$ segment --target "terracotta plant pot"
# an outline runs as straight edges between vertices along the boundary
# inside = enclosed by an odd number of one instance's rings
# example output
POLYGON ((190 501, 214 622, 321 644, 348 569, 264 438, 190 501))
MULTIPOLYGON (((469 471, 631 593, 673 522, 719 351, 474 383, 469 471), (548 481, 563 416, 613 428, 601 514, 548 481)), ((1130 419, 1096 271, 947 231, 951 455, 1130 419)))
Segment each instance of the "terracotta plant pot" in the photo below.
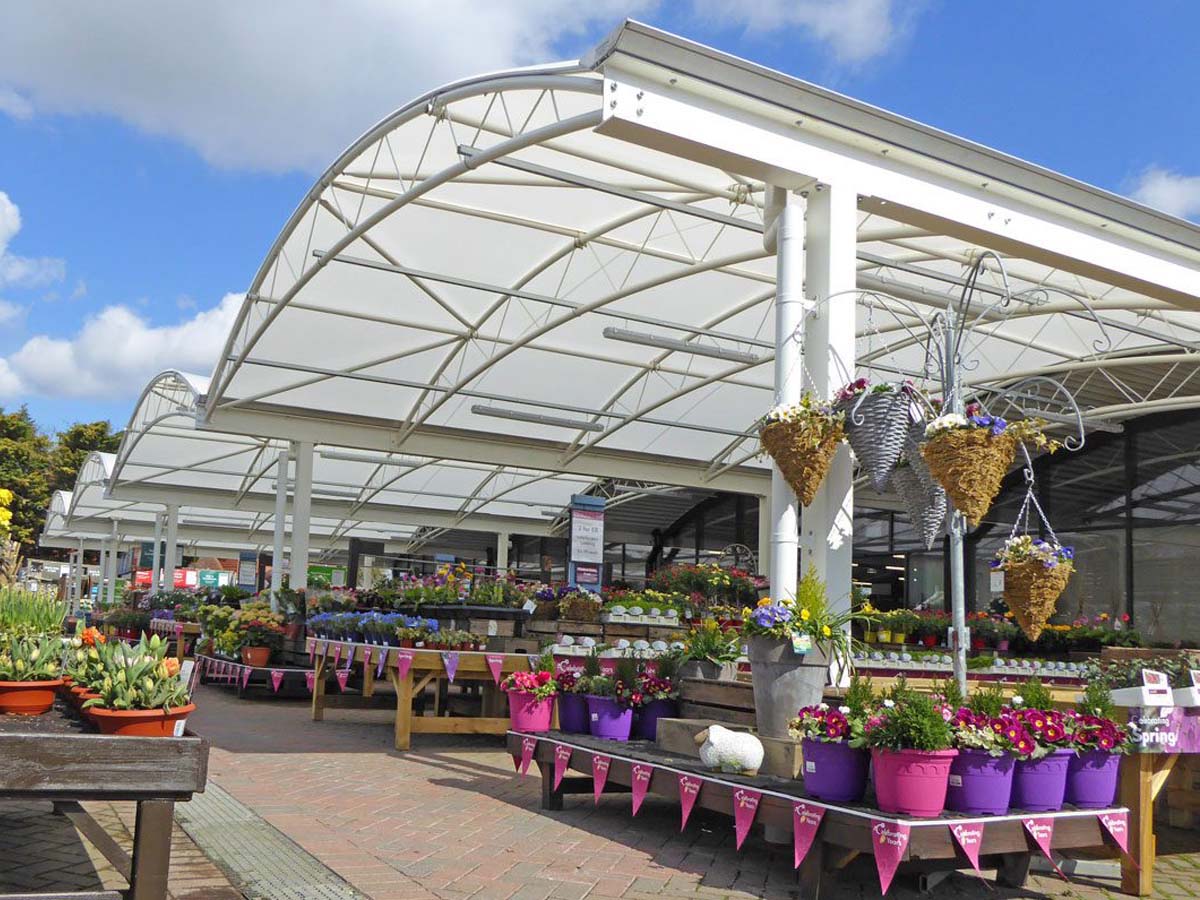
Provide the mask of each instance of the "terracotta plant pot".
POLYGON ((285 637, 290 640, 296 641, 302 639, 304 635, 304 623, 298 620, 287 623, 285 627, 285 637))
POLYGON ((268 647, 242 647, 241 652, 242 664, 255 668, 265 667, 269 661, 272 650, 268 647))
POLYGON ((927 635, 922 637, 922 643, 927 648, 936 648, 938 641, 938 637, 935 635, 927 635))
POLYGON ((194 703, 185 706, 172 708, 169 713, 162 709, 152 710, 111 710, 101 707, 94 707, 90 710, 94 722, 103 734, 146 737, 165 737, 182 736, 185 719, 195 708, 194 703))
POLYGON ((31 716, 41 715, 52 708, 56 694, 62 683, 62 677, 49 681, 40 681, 18 682, 0 681, 0 714, 31 716))

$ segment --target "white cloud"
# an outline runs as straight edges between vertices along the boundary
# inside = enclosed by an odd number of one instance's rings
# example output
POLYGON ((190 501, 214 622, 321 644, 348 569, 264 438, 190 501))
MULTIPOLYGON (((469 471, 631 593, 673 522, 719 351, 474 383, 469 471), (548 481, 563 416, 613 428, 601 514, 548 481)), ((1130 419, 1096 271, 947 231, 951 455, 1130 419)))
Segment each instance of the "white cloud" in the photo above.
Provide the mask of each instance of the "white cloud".
POLYGON ((27 120, 32 118, 34 111, 33 105, 25 98, 10 88, 0 86, 0 111, 17 120, 27 120))
POLYGON ((7 325, 13 322, 25 312, 25 308, 19 305, 6 300, 0 299, 0 326, 7 325))
POLYGON ((204 373, 211 371, 239 309, 243 294, 226 294, 218 305, 174 325, 153 325, 126 306, 110 306, 86 320, 77 334, 69 339, 38 335, 6 358, 0 356, 0 397, 9 398, 32 394, 62 398, 101 398, 111 401, 127 398, 131 401, 153 375, 167 367, 204 373))
POLYGON ((448 81, 481 72, 556 59, 564 46, 577 55, 626 15, 645 15, 659 10, 749 29, 800 28, 830 47, 838 59, 857 63, 881 53, 905 29, 890 0, 692 0, 689 6, 657 0, 494 0, 488 4, 458 0, 345 0, 335 5, 315 0, 293 0, 287 4, 126 0, 116 12, 107 5, 42 1, 6 7, 0 32, 0 89, 15 109, 40 113, 112 115, 144 131, 182 140, 215 166, 272 170, 322 170, 369 125, 417 95, 448 81))
POLYGON ((65 261, 54 258, 29 258, 10 253, 8 246, 21 229, 22 225, 19 207, 13 203, 5 192, 0 191, 0 286, 35 287, 62 280, 65 276, 65 261))
POLYGON ((1200 219, 1200 176, 1191 176, 1175 173, 1165 169, 1153 166, 1146 169, 1137 181, 1131 196, 1140 202, 1172 215, 1182 218, 1200 219))

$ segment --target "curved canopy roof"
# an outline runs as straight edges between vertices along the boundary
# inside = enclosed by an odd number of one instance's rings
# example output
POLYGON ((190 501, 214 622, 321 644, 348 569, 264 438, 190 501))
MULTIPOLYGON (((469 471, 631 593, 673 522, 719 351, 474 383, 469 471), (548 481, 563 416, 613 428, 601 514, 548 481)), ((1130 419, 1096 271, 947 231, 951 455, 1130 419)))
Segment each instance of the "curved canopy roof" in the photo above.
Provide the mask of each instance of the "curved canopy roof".
MULTIPOLYGON (((255 278, 203 399, 203 427, 422 455, 490 468, 487 474, 446 464, 408 481, 376 472, 371 483, 420 484, 426 493, 397 494, 426 506, 515 474, 513 467, 765 494, 770 480, 756 449, 755 421, 773 401, 775 260, 763 241, 768 228, 767 181, 797 190, 846 177, 858 186, 858 374, 926 380, 922 319, 958 296, 964 276, 987 248, 1004 261, 986 260, 975 312, 1002 294, 1005 277, 1015 300, 981 319, 972 388, 987 393, 1028 374, 1054 374, 1076 393, 1089 425, 1106 427, 1147 410, 1199 405, 1200 229, 1067 178, 636 23, 628 23, 585 60, 465 80, 420 96, 364 134, 317 182, 280 233, 255 278)), ((355 475, 330 474, 331 483, 355 483, 355 475)))

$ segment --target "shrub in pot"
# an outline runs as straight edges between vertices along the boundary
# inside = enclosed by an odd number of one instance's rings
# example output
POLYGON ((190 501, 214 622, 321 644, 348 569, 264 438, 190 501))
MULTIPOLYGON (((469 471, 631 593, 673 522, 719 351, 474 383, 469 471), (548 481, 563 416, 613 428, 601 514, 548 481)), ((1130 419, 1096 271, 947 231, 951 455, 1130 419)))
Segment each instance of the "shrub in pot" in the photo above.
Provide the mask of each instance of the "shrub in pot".
POLYGON ((103 670, 103 678, 97 689, 98 696, 85 701, 83 706, 102 733, 127 736, 166 737, 182 735, 186 718, 195 708, 179 675, 179 661, 166 655, 167 643, 156 635, 133 646, 116 643, 105 644, 99 651, 103 670))
POLYGON ((706 680, 719 680, 731 676, 735 662, 741 654, 741 640, 735 628, 724 628, 714 619, 709 618, 690 629, 681 652, 678 673, 678 678, 698 678, 706 680))
POLYGON ((1006 812, 1010 804, 1013 772, 1015 767, 1014 742, 1021 734, 1011 708, 1006 705, 1003 692, 998 686, 985 686, 976 691, 967 704, 959 708, 951 721, 954 734, 954 746, 959 752, 951 764, 946 808, 959 812, 976 815, 1000 815, 1006 812))
POLYGON ((636 734, 640 739, 656 741, 658 720, 662 718, 673 718, 677 716, 679 691, 675 676, 678 666, 678 656, 664 655, 657 658, 655 674, 650 675, 645 670, 638 672, 635 691, 631 698, 635 706, 636 734))
POLYGON ((552 658, 547 666, 544 662, 538 671, 520 671, 509 674, 501 683, 500 688, 508 694, 512 730, 524 732, 544 732, 550 730, 555 698, 559 688, 552 671, 553 663, 552 658))
POLYGON ((1072 732, 1075 754, 1068 760, 1065 801, 1081 808, 1104 808, 1114 805, 1119 782, 1119 769, 1121 756, 1131 751, 1136 745, 1129 726, 1120 724, 1113 718, 1115 711, 1106 684, 1099 680, 1092 680, 1086 689, 1080 708, 1067 716, 1070 722, 1068 730, 1072 732))
POLYGON ((1074 755, 1072 727, 1074 723, 1059 712, 1052 709, 1052 699, 1048 690, 1035 678, 1026 683, 1013 699, 1015 723, 1021 732, 1013 743, 1017 759, 1014 771, 1011 805, 1020 810, 1044 812, 1061 810, 1064 801, 1069 760, 1074 755))
POLYGON ((556 677, 559 687, 558 701, 559 729, 565 733, 578 734, 588 734, 590 730, 587 697, 579 690, 581 682, 587 687, 583 677, 573 672, 561 672, 556 677))
POLYGON ((957 753, 953 746, 953 733, 948 720, 951 716, 949 708, 931 696, 910 691, 901 684, 883 699, 881 706, 864 723, 864 743, 871 748, 876 800, 881 811, 931 819, 941 814, 945 804, 950 766, 957 753))
POLYGON ((633 697, 637 676, 635 664, 631 658, 620 658, 612 675, 598 675, 581 678, 582 687, 587 699, 590 728, 590 734, 599 738, 624 741, 630 739, 633 717, 633 697))

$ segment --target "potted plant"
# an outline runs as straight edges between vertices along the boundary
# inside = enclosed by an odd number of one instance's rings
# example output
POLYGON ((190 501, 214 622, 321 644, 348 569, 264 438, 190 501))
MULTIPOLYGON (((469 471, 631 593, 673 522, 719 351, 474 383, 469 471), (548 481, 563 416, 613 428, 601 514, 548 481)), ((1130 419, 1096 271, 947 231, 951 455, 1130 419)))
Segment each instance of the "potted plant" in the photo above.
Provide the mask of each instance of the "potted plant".
POLYGON ((881 706, 864 722, 864 743, 871 748, 876 800, 881 811, 931 819, 940 815, 945 804, 950 766, 957 753, 953 746, 954 735, 948 720, 950 710, 928 695, 914 692, 900 683, 882 702, 881 706))
POLYGON ((941 642, 951 624, 951 618, 942 611, 929 610, 918 613, 919 623, 916 628, 915 635, 922 645, 930 650, 936 648, 941 642))
POLYGON ((186 718, 195 708, 179 675, 179 661, 166 655, 167 643, 156 635, 133 646, 116 643, 105 644, 100 651, 103 668, 103 679, 98 688, 99 696, 86 700, 83 706, 101 732, 106 734, 147 737, 169 737, 183 735, 186 718))
POLYGON ((776 600, 764 597, 753 610, 746 610, 744 632, 748 639, 747 648, 751 664, 757 725, 759 733, 770 737, 787 738, 790 723, 798 709, 819 704, 832 662, 845 673, 853 669, 849 625, 860 617, 850 610, 835 612, 829 603, 824 583, 811 565, 798 585, 795 598, 776 600))
POLYGON ((0 643, 0 714, 31 716, 41 715, 51 709, 57 692, 63 683, 60 659, 63 640, 55 636, 28 634, 9 634, 0 643))
POLYGON ((912 399, 908 386, 883 383, 871 385, 866 378, 860 378, 837 391, 835 398, 836 409, 843 415, 844 432, 862 471, 869 477, 872 487, 878 491, 884 490, 902 452, 911 414, 912 399))
POLYGON ((996 632, 994 620, 987 612, 979 612, 967 617, 971 635, 971 650, 976 651, 982 651, 994 645, 996 632))
POLYGON ((905 608, 901 608, 892 611, 886 615, 889 623, 892 642, 898 644, 905 644, 909 637, 914 635, 920 623, 920 619, 917 614, 905 608))
POLYGON ((802 775, 806 792, 815 798, 832 802, 859 802, 866 789, 869 760, 868 752, 863 748, 863 726, 873 695, 869 682, 854 676, 847 692, 844 704, 835 709, 824 703, 802 708, 790 725, 790 736, 801 741, 802 775))
POLYGON ((1123 726, 1113 719, 1116 712, 1107 686, 1101 679, 1092 679, 1085 689, 1082 703, 1069 717, 1072 723, 1068 730, 1073 733, 1075 755, 1068 760, 1065 801, 1081 808, 1105 808, 1113 805, 1118 787, 1121 756, 1131 751, 1135 745, 1129 726, 1123 726))
POLYGON ((612 676, 600 674, 580 679, 583 683, 582 690, 586 692, 591 735, 598 738, 625 741, 630 738, 633 715, 633 695, 636 685, 637 672, 633 660, 624 657, 617 660, 612 676))
POLYGON ((272 653, 281 649, 284 633, 282 625, 276 622, 253 616, 238 620, 238 630, 241 642, 240 649, 242 664, 255 668, 265 667, 269 662, 272 653))
POLYGON ((819 401, 811 394, 805 391, 798 404, 775 406, 760 421, 760 441, 764 451, 769 454, 804 506, 810 505, 831 465, 839 443, 844 439, 844 414, 828 403, 819 401))
POLYGON ((993 616, 992 620, 995 638, 995 647, 998 652, 1004 653, 1009 651, 1011 641, 1019 634, 1020 630, 1015 623, 1002 616, 993 616))
POLYGON ((1001 815, 1007 812, 1010 802, 1015 761, 1014 748, 1022 739, 1029 739, 1005 702, 1002 691, 996 686, 979 689, 971 698, 968 705, 960 708, 951 721, 953 732, 953 746, 959 751, 950 768, 946 805, 948 809, 971 815, 1001 815))
POLYGON ((548 662, 543 661, 538 671, 515 671, 504 678, 499 687, 508 694, 511 726, 513 730, 523 732, 544 732, 550 730, 555 698, 558 692, 558 685, 552 673, 553 659, 548 662))
POLYGON ((697 678, 707 680, 733 680, 736 672, 735 663, 741 653, 741 645, 737 630, 732 628, 723 629, 715 619, 707 618, 699 625, 691 628, 684 642, 678 673, 679 678, 697 678))
POLYGON ((676 676, 678 658, 672 655, 661 655, 655 661, 655 671, 652 676, 644 669, 636 676, 636 689, 631 699, 637 708, 636 721, 636 734, 643 740, 656 741, 658 719, 677 717, 679 692, 676 676))
POLYGON ((585 658, 585 669, 583 675, 568 671, 558 673, 556 677, 559 687, 558 701, 559 729, 565 733, 576 734, 588 734, 590 730, 588 706, 585 694, 579 688, 588 686, 585 678, 600 674, 598 660, 593 655, 585 658), (589 676, 587 667, 590 662, 594 664, 594 670, 589 676))
POLYGON ((1063 546, 1055 540, 1048 541, 1026 535, 1009 538, 991 563, 991 567, 1004 571, 1004 600, 1014 614, 1024 633, 1033 641, 1037 640, 1054 610, 1058 598, 1065 588, 1074 568, 1072 548, 1063 546))
POLYGON ((1061 713, 1054 710, 1050 691, 1036 677, 1024 684, 1012 701, 1015 708, 1014 716, 1026 733, 1027 740, 1013 742, 1017 759, 1013 774, 1012 807, 1028 811, 1059 811, 1064 803, 1067 773, 1070 758, 1074 755, 1074 737, 1070 729, 1075 724, 1061 713))

